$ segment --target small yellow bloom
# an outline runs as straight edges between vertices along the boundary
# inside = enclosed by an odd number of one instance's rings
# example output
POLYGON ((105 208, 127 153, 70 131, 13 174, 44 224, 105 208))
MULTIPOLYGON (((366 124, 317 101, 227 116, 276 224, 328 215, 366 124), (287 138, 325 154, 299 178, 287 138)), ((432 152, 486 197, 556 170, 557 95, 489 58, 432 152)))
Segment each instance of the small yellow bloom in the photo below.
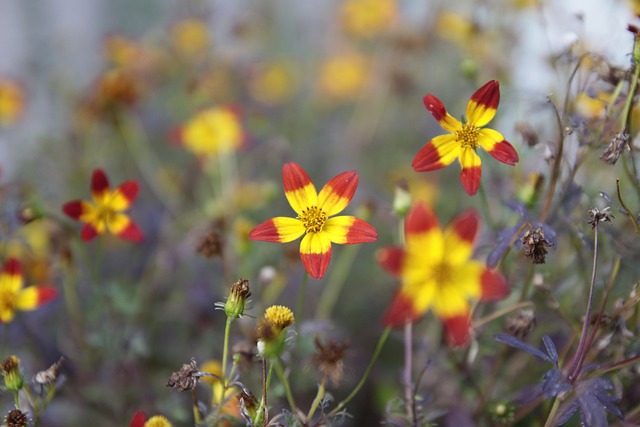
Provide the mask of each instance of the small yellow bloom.
POLYGON ((5 125, 11 125, 16 123, 21 117, 24 111, 25 97, 23 89, 18 82, 0 77, 0 126, 5 125))
POLYGON ((119 67, 127 67, 133 65, 139 60, 142 49, 138 42, 121 35, 114 35, 109 37, 104 41, 103 48, 104 56, 115 65, 119 67))
POLYGON ((171 30, 172 42, 177 51, 185 55, 190 56, 198 54, 207 50, 209 46, 209 32, 205 22, 197 18, 188 18, 178 22, 171 30))
POLYGON ((353 99, 363 91, 369 78, 369 68, 368 61, 363 57, 357 54, 344 54, 330 58, 321 68, 319 84, 321 91, 329 97, 341 101, 353 99))
POLYGON ((292 311, 288 308, 284 306, 279 305, 275 305, 266 309, 264 318, 277 330, 280 331, 289 326, 293 324, 294 320, 294 316, 292 311))
POLYGON ((603 118, 606 113, 606 107, 612 95, 604 91, 599 91, 596 95, 592 96, 585 92, 579 93, 576 98, 576 112, 587 119, 592 119, 603 118))
POLYGON ((389 29, 396 19, 397 11, 396 0, 348 0, 342 4, 341 13, 342 24, 345 30, 350 34, 357 37, 369 38, 379 34, 389 29))
POLYGON ((145 422, 144 427, 172 427, 172 425, 166 417, 158 415, 152 417, 145 422))
POLYGON ((272 106, 281 104, 291 99, 297 89, 298 83, 292 65, 288 62, 282 61, 260 63, 254 66, 252 76, 249 85, 249 91, 252 97, 257 101, 263 104, 272 106))
POLYGON ((236 114, 228 108, 214 107, 200 112, 187 123, 182 130, 181 138, 185 148, 199 156, 205 156, 225 154, 233 151, 237 149, 242 145, 243 139, 243 131, 239 120, 236 114))

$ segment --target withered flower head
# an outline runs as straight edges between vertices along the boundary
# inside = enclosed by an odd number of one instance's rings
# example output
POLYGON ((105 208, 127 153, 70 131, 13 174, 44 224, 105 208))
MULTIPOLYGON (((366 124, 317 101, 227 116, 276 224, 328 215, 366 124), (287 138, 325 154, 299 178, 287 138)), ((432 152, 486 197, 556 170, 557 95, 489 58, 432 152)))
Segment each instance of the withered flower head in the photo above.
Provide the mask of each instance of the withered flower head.
POLYGON ((619 133, 615 134, 604 151, 599 158, 608 164, 612 165, 616 163, 620 156, 623 150, 628 147, 628 142, 631 134, 625 133, 619 133))
POLYGON ((240 393, 236 396, 240 404, 240 411, 242 415, 246 420, 250 421, 255 419, 259 406, 259 402, 252 392, 244 388, 241 388, 240 393))
POLYGON ((245 279, 240 279, 232 284, 229 298, 224 305, 225 314, 230 318, 239 318, 243 316, 246 301, 251 294, 249 286, 249 281, 245 279))
POLYGON ((533 309, 523 309, 513 316, 509 317, 506 322, 506 330, 512 335, 521 340, 525 340, 526 338, 533 329, 535 327, 536 321, 535 313, 533 309))
POLYGON ((344 360, 349 344, 347 341, 338 343, 334 340, 330 340, 324 345, 316 335, 314 342, 316 348, 316 352, 312 358, 312 362, 321 374, 329 378, 334 386, 338 387, 343 378, 344 374, 344 360))
POLYGON ((5 417, 6 427, 26 427, 28 422, 27 415, 18 409, 14 409, 9 411, 5 417))
POLYGON ((47 369, 43 371, 38 372, 33 378, 34 382, 41 385, 52 384, 56 382, 58 377, 61 365, 64 361, 64 357, 60 357, 57 362, 53 364, 47 369))
POLYGON ((210 229, 201 239, 196 247, 196 251, 204 257, 207 258, 212 258, 216 256, 221 256, 223 252, 223 241, 221 236, 219 232, 214 229, 210 229))
POLYGON ((22 389, 23 383, 23 376, 20 364, 20 359, 14 355, 11 355, 5 359, 2 364, 1 367, 4 378, 4 384, 5 388, 9 391, 18 391, 22 389))
POLYGON ((610 212, 610 207, 608 206, 600 210, 596 207, 589 209, 588 213, 593 218, 587 222, 591 225, 593 230, 599 222, 607 222, 612 223, 612 219, 616 217, 610 212))
POLYGON ((192 358, 190 363, 184 364, 178 372, 173 372, 170 377, 166 385, 168 387, 176 389, 181 392, 194 390, 197 385, 199 380, 200 374, 195 358, 192 358))
POLYGON ((554 246, 545 238, 542 228, 529 228, 522 236, 520 240, 524 248, 524 255, 527 257, 532 259, 534 264, 545 264, 545 258, 548 252, 545 248, 554 246))

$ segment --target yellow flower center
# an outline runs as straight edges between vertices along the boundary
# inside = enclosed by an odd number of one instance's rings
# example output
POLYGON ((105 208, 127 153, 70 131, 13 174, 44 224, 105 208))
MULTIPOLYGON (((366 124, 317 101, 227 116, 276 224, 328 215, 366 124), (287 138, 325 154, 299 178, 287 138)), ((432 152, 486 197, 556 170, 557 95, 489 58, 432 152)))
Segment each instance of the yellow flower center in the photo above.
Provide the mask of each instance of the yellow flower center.
POLYGON ((312 206, 305 209, 302 214, 297 217, 303 224, 305 228, 307 233, 316 233, 321 231, 327 219, 327 214, 321 209, 316 206, 312 206))
POLYGON ((16 301, 16 294, 8 289, 0 289, 0 313, 11 313, 15 311, 16 301))
POLYGON ((440 286, 445 286, 451 281, 452 275, 453 270, 451 265, 445 262, 441 262, 433 267, 431 272, 433 280, 440 286))
POLYGON ((276 305, 270 307, 266 309, 265 314, 265 318, 273 327, 279 331, 293 324, 294 320, 294 316, 291 310, 284 306, 276 305))
POLYGON ((457 139, 461 144, 463 148, 470 148, 475 149, 478 143, 478 138, 479 128, 468 123, 463 125, 461 129, 456 132, 457 139))

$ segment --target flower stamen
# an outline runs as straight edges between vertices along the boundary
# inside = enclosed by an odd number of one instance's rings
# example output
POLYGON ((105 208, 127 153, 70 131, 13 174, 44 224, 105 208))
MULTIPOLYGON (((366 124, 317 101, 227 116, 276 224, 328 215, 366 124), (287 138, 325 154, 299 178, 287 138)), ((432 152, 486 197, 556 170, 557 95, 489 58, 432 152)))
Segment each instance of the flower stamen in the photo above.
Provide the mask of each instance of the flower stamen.
POLYGON ((328 217, 326 213, 321 209, 316 206, 312 206, 303 210, 302 214, 297 217, 303 224, 307 233, 316 233, 321 231, 328 217))
POLYGON ((463 148, 470 148, 475 149, 478 144, 478 138, 479 128, 469 123, 465 123, 467 124, 462 125, 462 128, 456 132, 457 139, 461 144, 463 148))

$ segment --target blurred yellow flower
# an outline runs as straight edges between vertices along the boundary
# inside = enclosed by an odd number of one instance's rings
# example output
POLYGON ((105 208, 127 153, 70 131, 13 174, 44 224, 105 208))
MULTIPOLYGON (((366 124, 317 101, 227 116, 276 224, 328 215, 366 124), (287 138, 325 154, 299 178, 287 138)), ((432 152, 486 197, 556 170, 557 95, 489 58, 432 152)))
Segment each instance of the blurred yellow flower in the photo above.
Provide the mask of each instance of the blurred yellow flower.
POLYGON ((289 100, 297 90, 298 83, 291 63, 284 61, 275 61, 271 62, 264 62, 254 65, 251 79, 249 82, 249 93, 256 101, 270 106, 279 105, 289 100))
POLYGON ((436 33, 443 39, 459 45, 464 45, 468 41, 475 31, 475 24, 467 17, 459 13, 444 10, 439 13, 436 20, 436 33))
MULTIPOLYGON (((224 393, 222 384, 218 378, 208 376, 204 376, 199 380, 202 382, 212 386, 212 404, 215 406, 223 404, 222 410, 222 414, 231 415, 237 418, 240 418, 240 408, 238 399, 236 396, 239 390, 235 387, 228 388, 224 393)), ((220 362, 216 360, 209 360, 200 365, 200 370, 220 377, 222 375, 222 371, 220 362)))
POLYGON ((132 39, 121 35, 113 35, 106 38, 103 45, 103 52, 106 59, 115 65, 121 67, 126 67, 135 63, 139 58, 142 50, 140 45, 132 39))
POLYGON ((209 48, 210 36, 206 23, 200 19, 196 18, 186 18, 175 24, 171 30, 172 43, 176 50, 180 53, 188 56, 192 56, 204 52, 209 48))
POLYGON ((395 0, 348 0, 342 4, 340 13, 342 24, 347 33, 357 37, 369 38, 388 30, 395 20, 397 15, 397 6, 395 0))
POLYGON ((172 425, 166 417, 158 415, 151 417, 150 419, 145 422, 144 427, 172 427, 172 425))
POLYGON ((639 16, 640 16, 640 0, 627 0, 627 3, 631 10, 634 15, 639 16))
POLYGON ((29 276, 36 282, 46 282, 50 280, 50 264, 51 242, 55 229, 55 224, 49 220, 42 219, 26 224, 19 228, 14 237, 6 242, 6 256, 21 259, 25 270, 29 276))
POLYGON ((603 91, 599 91, 596 95, 592 96, 585 92, 579 93, 576 98, 576 112, 580 115, 588 119, 595 119, 604 117, 606 113, 606 107, 611 96, 608 92, 603 91))
POLYGON ((322 92, 331 98, 338 100, 345 100, 352 99, 358 95, 364 89, 369 78, 369 69, 368 62, 363 56, 356 54, 340 54, 329 59, 321 66, 319 86, 322 92))
POLYGON ((202 111, 197 114, 189 121, 184 126, 181 133, 181 139, 186 149, 199 156, 203 156, 218 155, 228 153, 237 149, 242 145, 243 139, 243 131, 238 116, 231 109, 222 107, 214 107, 202 111))
POLYGON ((19 120, 23 113, 25 104, 25 97, 23 89, 20 84, 16 81, 0 77, 0 125, 10 125, 15 123, 19 120))

